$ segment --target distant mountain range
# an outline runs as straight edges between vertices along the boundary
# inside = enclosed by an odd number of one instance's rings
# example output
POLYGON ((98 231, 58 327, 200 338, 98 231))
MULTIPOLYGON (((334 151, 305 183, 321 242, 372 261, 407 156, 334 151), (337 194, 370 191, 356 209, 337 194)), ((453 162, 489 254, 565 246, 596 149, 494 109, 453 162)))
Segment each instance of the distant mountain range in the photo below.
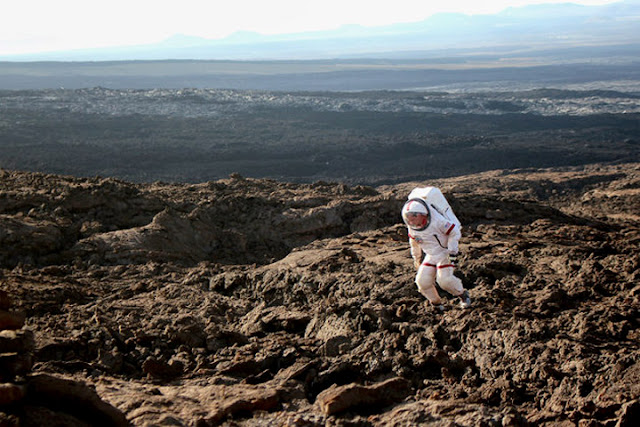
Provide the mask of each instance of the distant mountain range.
POLYGON ((354 25, 344 26, 336 30, 278 35, 265 35, 249 32, 238 32, 226 38, 215 40, 183 35, 176 35, 157 44, 45 53, 25 55, 0 56, 0 60, 23 61, 43 60, 57 61, 157 60, 170 59, 219 60, 311 60, 349 58, 425 58, 431 56, 455 55, 465 51, 482 49, 537 50, 594 46, 636 44, 640 41, 640 0, 626 0, 602 6, 583 6, 569 3, 536 5, 506 9, 494 15, 469 15, 454 13, 437 14, 418 22, 375 27, 365 27, 354 25))

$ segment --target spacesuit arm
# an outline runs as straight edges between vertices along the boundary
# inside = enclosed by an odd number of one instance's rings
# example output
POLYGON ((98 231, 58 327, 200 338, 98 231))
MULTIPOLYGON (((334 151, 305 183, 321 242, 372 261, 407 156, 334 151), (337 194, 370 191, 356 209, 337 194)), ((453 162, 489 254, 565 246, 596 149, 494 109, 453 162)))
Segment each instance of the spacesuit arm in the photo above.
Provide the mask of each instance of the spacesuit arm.
POLYGON ((458 254, 459 250, 459 241, 461 237, 461 231, 459 226, 454 224, 450 224, 446 232, 448 236, 448 240, 447 249, 450 254, 458 254))
POLYGON ((422 259, 423 252, 418 242, 414 239, 410 237, 409 239, 411 256, 412 256, 416 270, 420 266, 422 259))

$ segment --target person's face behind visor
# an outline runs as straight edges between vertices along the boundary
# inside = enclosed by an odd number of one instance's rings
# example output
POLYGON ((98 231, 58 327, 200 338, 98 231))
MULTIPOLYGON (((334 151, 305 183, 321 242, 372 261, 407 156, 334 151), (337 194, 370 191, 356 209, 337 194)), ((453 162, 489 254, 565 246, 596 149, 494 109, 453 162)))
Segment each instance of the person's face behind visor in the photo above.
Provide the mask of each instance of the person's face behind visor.
POLYGON ((426 214, 410 212, 406 214, 406 216, 407 222, 410 227, 419 229, 425 227, 427 223, 427 219, 428 219, 426 214))

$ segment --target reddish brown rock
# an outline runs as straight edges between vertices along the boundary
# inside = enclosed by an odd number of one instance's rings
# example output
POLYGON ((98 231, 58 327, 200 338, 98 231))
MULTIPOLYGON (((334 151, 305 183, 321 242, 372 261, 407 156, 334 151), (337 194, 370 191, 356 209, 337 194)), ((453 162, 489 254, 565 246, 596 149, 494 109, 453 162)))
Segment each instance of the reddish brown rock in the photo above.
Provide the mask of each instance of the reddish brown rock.
POLYGON ((22 328, 24 325, 26 317, 24 313, 20 312, 16 312, 4 310, 0 310, 0 330, 13 330, 22 328))
MULTIPOLYGON (((406 230, 397 212, 416 181, 372 188, 327 183, 297 184, 247 178, 196 184, 132 184, 114 180, 5 172, 0 183, 0 279, 11 300, 2 310, 28 314, 23 328, 0 332, 8 384, 27 385, 31 374, 65 378, 82 384, 136 425, 193 425, 197 423, 240 425, 416 425, 425 424, 494 425, 621 425, 635 422, 639 389, 640 221, 637 210, 640 193, 640 164, 488 172, 427 182, 441 187, 464 225, 458 272, 472 297, 472 309, 460 310, 454 297, 443 294, 446 311, 430 311, 415 286, 406 230), (32 371, 16 369, 29 353, 33 359, 32 371), (15 239, 24 231, 34 242, 15 239)), ((57 411, 43 404, 28 412, 34 416, 80 420, 85 415, 57 411)), ((6 409, 0 420, 18 416, 6 409)), ((77 405, 93 405, 85 399, 73 399, 77 405)))
POLYGON ((365 386, 353 384, 326 389, 317 396, 316 402, 319 406, 325 415, 331 415, 360 407, 366 407, 368 410, 376 412, 376 409, 380 409, 391 404, 401 402, 411 391, 410 383, 406 380, 401 378, 393 378, 383 382, 369 386, 365 386))

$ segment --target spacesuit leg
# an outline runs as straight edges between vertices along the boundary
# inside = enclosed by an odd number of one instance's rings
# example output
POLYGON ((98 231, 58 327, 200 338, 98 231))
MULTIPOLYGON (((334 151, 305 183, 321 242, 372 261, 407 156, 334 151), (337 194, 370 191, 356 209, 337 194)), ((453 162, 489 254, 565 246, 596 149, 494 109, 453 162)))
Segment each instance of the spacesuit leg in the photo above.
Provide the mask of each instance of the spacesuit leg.
POLYGON ((424 297, 428 299, 431 304, 436 305, 441 304, 441 299, 435 287, 436 275, 436 271, 437 269, 435 264, 430 264, 427 257, 423 262, 419 268, 416 275, 415 281, 419 291, 424 297))
POLYGON ((447 264, 439 264, 437 270, 437 281, 439 286, 444 290, 455 296, 459 296, 463 294, 464 290, 462 282, 459 278, 454 275, 454 267, 450 266, 447 266, 447 264))

